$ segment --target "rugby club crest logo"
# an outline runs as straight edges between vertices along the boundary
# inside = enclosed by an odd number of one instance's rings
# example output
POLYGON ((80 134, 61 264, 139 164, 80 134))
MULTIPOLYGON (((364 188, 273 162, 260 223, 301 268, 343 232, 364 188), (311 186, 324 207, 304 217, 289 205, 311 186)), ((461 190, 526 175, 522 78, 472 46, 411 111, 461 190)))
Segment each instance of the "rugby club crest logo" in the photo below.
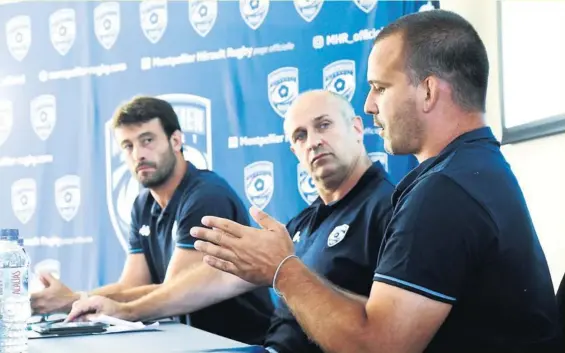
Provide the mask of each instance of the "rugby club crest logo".
POLYGON ((166 30, 168 22, 168 11, 167 0, 142 0, 139 6, 141 28, 146 38, 153 44, 159 42, 166 30))
POLYGON ((323 72, 323 86, 325 90, 328 90, 338 94, 344 97, 349 101, 351 101, 355 92, 356 86, 356 77, 355 62, 352 60, 340 60, 333 62, 324 67, 323 72))
POLYGON ((107 50, 111 49, 116 42, 121 29, 120 6, 118 2, 103 2, 94 9, 94 28, 95 34, 100 44, 107 50))
POLYGON ((189 21, 193 28, 200 36, 204 37, 211 31, 215 24, 217 18, 218 12, 218 0, 189 0, 189 21))
POLYGON ((13 105, 11 101, 4 100, 0 102, 0 147, 4 144, 10 135, 12 130, 14 118, 13 117, 13 105))
POLYGON ((301 17, 307 22, 312 22, 316 17, 319 13, 323 5, 324 0, 294 0, 294 5, 296 10, 301 17))
POLYGON ((32 37, 31 24, 31 20, 29 16, 20 15, 13 17, 6 22, 5 30, 6 32, 6 41, 7 47, 12 57, 18 61, 22 61, 28 54, 31 44, 32 37))
POLYGON ((246 23, 251 29, 256 30, 259 28, 264 21, 268 13, 270 4, 270 0, 240 0, 239 4, 240 6, 240 12, 241 16, 246 23))
POLYGON ((64 8, 52 13, 49 18, 50 38, 52 45, 59 54, 63 56, 67 54, 74 44, 76 37, 76 14, 74 9, 68 8, 64 8))
POLYGON ((53 131, 56 124, 56 100, 54 95, 42 95, 33 99, 30 103, 30 114, 32 127, 37 136, 43 141, 47 140, 53 131))
POLYGON ((353 0, 357 7, 366 13, 368 13, 370 12, 376 7, 378 0, 353 0))
POLYGON ((65 221, 70 222, 76 215, 81 203, 81 192, 80 177, 77 175, 65 175, 55 181, 55 198, 56 206, 61 216, 65 221))
POLYGON ((268 92, 268 99, 271 106, 276 113, 283 119, 288 109, 294 100, 298 97, 299 91, 299 70, 295 67, 283 67, 269 73, 267 78, 268 92))
POLYGON ((35 180, 30 178, 20 179, 13 183, 11 189, 11 202, 13 211, 15 215, 22 224, 27 224, 33 216, 36 209, 37 201, 37 185, 35 180))
POLYGON ((274 189, 274 170, 273 163, 269 161, 259 161, 250 164, 244 167, 245 193, 250 203, 261 210, 265 208, 269 203, 273 195, 274 189))
POLYGON ((298 163, 297 168, 297 176, 298 188, 300 195, 305 202, 310 205, 318 198, 318 192, 313 182, 313 180, 306 170, 304 169, 300 163, 298 163))

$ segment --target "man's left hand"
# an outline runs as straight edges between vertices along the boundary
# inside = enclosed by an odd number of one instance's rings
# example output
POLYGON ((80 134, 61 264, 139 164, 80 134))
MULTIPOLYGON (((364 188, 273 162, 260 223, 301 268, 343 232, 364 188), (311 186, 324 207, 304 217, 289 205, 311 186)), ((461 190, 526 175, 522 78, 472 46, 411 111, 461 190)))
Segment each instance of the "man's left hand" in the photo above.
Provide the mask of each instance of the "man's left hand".
POLYGON ((264 212, 252 207, 250 213, 253 218, 263 229, 259 229, 241 225, 233 221, 221 218, 208 216, 203 218, 202 224, 213 229, 195 227, 191 229, 191 235, 204 241, 195 241, 195 248, 205 254, 204 261, 209 265, 222 271, 230 273, 256 285, 271 285, 277 268, 283 259, 290 255, 294 254, 294 246, 285 226, 274 219, 264 212))

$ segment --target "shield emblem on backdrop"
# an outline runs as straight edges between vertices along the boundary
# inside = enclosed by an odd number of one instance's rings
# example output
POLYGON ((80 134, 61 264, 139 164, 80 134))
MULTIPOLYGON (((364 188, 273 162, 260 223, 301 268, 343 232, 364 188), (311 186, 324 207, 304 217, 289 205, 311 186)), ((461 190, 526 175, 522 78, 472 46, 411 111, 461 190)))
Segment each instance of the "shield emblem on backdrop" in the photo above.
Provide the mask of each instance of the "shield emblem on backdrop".
POLYGON ((0 147, 4 144, 10 135, 12 130, 14 118, 13 115, 13 105, 11 101, 4 100, 0 102, 0 147))
POLYGON ((183 151, 185 159, 189 161, 198 169, 207 169, 212 170, 212 150, 211 109, 211 103, 210 99, 204 97, 188 94, 163 94, 156 97, 168 101, 173 107, 178 117, 183 135, 183 151))
POLYGON ((120 6, 118 2, 103 2, 94 9, 94 28, 95 34, 100 44, 107 50, 111 49, 117 40, 121 29, 120 6))
POLYGON ((282 118, 284 118, 287 111, 294 100, 298 97, 299 91, 299 70, 295 67, 282 67, 275 70, 268 74, 267 82, 268 90, 268 96, 269 102, 274 111, 282 118))
POLYGON ((130 171, 126 163, 122 150, 115 139, 111 120, 105 123, 105 160, 106 164, 105 168, 106 176, 106 196, 109 215, 115 233, 124 250, 127 251, 129 247, 129 238, 131 219, 131 211, 133 204, 141 189, 140 185, 130 171))
POLYGON ((49 18, 50 39, 53 46, 59 54, 63 56, 67 54, 74 44, 76 36, 76 17, 75 10, 70 8, 64 8, 66 9, 61 9, 51 14, 49 18))
POLYGON ((62 218, 69 223, 76 215, 81 203, 81 186, 80 177, 77 175, 65 175, 55 181, 55 198, 56 206, 62 218))
POLYGON ((189 0, 189 21, 193 28, 200 36, 204 37, 211 31, 215 24, 217 18, 218 12, 218 0, 189 0))
POLYGON ((299 162, 297 165, 297 180, 299 193, 303 200, 309 205, 313 203, 318 197, 318 192, 313 182, 313 180, 306 170, 305 170, 299 162))
POLYGON ((5 31, 6 29, 6 41, 7 47, 12 57, 18 61, 22 61, 28 54, 31 44, 31 38, 32 34, 31 27, 31 20, 29 16, 20 15, 13 17, 6 22, 5 31))
POLYGON ((151 43, 155 44, 159 42, 166 30, 168 22, 168 9, 167 0, 143 0, 139 6, 141 28, 145 36, 151 43))
POLYGON ((368 13, 370 12, 376 7, 378 0, 353 0, 357 7, 366 13, 368 13))
POLYGON ((239 0, 240 9, 240 13, 242 18, 249 27, 254 30, 258 29, 264 21, 268 13, 270 4, 270 0, 239 0))
POLYGON ((35 213, 37 202, 37 185, 35 180, 30 178, 26 178, 24 179, 19 179, 12 184, 11 191, 11 202, 13 211, 15 215, 22 224, 27 224, 31 219, 35 213))
POLYGON ((33 130, 39 138, 43 141, 47 140, 51 134, 56 124, 56 98, 52 95, 42 95, 33 99, 30 103, 30 116, 33 130))
POLYGON ((344 97, 349 101, 351 101, 355 92, 356 84, 355 62, 352 60, 340 60, 333 62, 324 67, 323 72, 323 85, 324 89, 334 92, 344 97))
POLYGON ((384 152, 370 152, 368 154, 370 158, 373 163, 378 161, 388 173, 389 170, 388 167, 388 154, 384 152))
POLYGON ((294 5, 296 10, 301 17, 307 22, 312 22, 316 17, 319 13, 323 5, 324 0, 294 0, 294 5))
POLYGON ((250 164, 244 167, 245 194, 250 203, 261 210, 267 206, 273 196, 274 190, 274 167, 272 162, 268 161, 259 161, 250 164))

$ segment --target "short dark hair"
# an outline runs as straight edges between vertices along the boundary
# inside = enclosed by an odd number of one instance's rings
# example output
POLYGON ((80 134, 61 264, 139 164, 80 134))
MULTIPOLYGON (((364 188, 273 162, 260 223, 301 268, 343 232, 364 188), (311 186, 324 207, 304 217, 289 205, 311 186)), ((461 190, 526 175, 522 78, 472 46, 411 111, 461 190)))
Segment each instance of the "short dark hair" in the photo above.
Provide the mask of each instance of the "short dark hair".
POLYGON ((126 125, 136 125, 145 123, 156 118, 159 119, 165 133, 169 139, 176 130, 181 131, 179 120, 177 115, 170 103, 164 100, 147 96, 138 96, 120 106, 115 112, 112 120, 114 129, 126 125))
POLYGON ((432 10, 405 15, 399 18, 381 30, 376 38, 375 43, 393 34, 400 33, 403 39, 403 53, 406 71, 412 84, 416 85, 420 83, 427 77, 434 75, 446 81, 451 85, 453 91, 452 100, 466 111, 485 111, 489 69, 488 57, 484 44, 476 31, 470 23, 461 16, 449 11, 441 10, 432 10))

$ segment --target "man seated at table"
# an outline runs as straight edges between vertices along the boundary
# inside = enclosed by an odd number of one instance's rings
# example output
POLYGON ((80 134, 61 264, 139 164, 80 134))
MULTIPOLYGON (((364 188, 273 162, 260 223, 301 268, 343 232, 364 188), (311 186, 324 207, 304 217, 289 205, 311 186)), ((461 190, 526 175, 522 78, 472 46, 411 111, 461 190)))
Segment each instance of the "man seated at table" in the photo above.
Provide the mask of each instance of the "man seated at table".
MULTIPOLYGON (((138 97, 118 108, 113 119, 115 136, 123 151, 132 173, 145 188, 136 199, 132 209, 130 241, 130 249, 119 282, 96 289, 89 293, 75 293, 47 272, 40 277, 46 288, 31 297, 33 311, 38 314, 58 312, 68 312, 75 301, 88 296, 99 295, 119 301, 131 301, 143 296, 189 272, 202 278, 201 286, 208 287, 208 278, 219 272, 204 265, 200 253, 194 250, 193 239, 189 234, 189 228, 200 224, 201 218, 210 213, 249 225, 249 219, 244 205, 226 181, 213 172, 205 170, 199 170, 185 160, 182 151, 182 134, 177 116, 171 105, 166 101, 149 97, 138 97)), ((273 308, 268 289, 262 288, 224 300, 218 300, 205 308, 191 312, 190 321, 192 326, 242 342, 253 344, 261 342, 268 327, 273 308)), ((179 311, 178 315, 186 313, 179 311)))
MULTIPOLYGON (((293 104, 286 115, 284 129, 290 140, 291 148, 312 178, 320 197, 287 224, 288 233, 293 236, 295 252, 309 267, 338 286, 361 295, 368 295, 372 284, 374 266, 386 226, 391 216, 391 197, 394 187, 380 163, 371 164, 363 143, 363 126, 361 118, 356 116, 350 103, 339 95, 326 91, 311 91, 300 96, 293 104)), ((203 269, 187 272, 176 280, 144 297, 128 303, 118 303, 102 297, 95 297, 75 303, 73 310, 69 316, 70 321, 85 313, 95 312, 130 320, 141 320, 193 311, 252 289, 253 285, 238 278, 219 271, 209 278, 202 277, 203 269)), ((281 353, 322 351, 305 334, 288 308, 282 302, 275 312, 265 343, 269 350, 281 353)))

